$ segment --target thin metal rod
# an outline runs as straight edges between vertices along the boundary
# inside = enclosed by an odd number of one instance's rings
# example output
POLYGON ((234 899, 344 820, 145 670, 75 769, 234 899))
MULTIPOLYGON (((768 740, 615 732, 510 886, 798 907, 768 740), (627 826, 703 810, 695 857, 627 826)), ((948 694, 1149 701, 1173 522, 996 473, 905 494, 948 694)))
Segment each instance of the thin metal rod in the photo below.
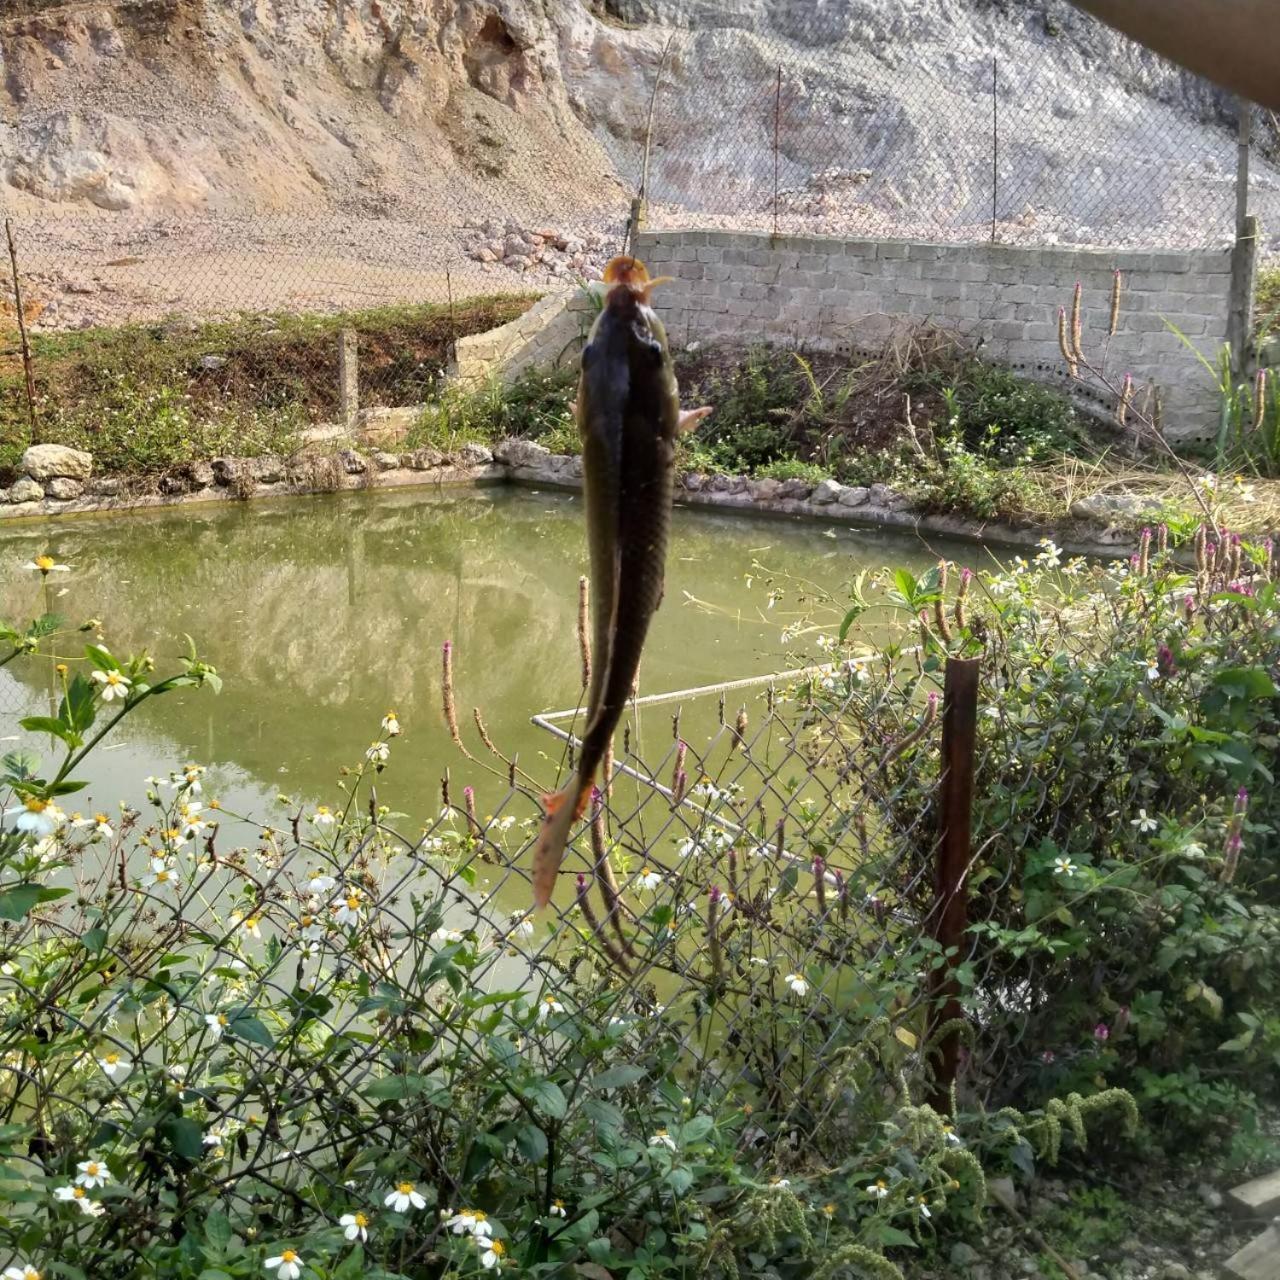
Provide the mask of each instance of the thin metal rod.
MULTIPOLYGON (((966 880, 972 853, 972 815, 980 659, 948 658, 945 671, 942 734, 942 768, 938 796, 940 834, 935 860, 935 898, 929 921, 931 934, 938 944, 945 960, 930 973, 931 1031, 963 1018, 959 983, 954 973, 961 963, 967 922, 966 880)), ((933 1107, 948 1111, 959 1060, 960 1033, 953 1027, 932 1050, 935 1055, 933 1107)))
POLYGON ((11 219, 5 218, 5 229, 12 274, 12 282, 20 339, 30 431, 30 444, 38 443, 35 390, 31 350, 26 328, 16 247, 11 219))
POLYGON ((998 120, 998 58, 993 54, 992 61, 992 195, 991 218, 991 242, 995 244, 997 237, 997 219, 999 179, 998 174, 999 147, 998 120))
POLYGON ((1242 97, 1238 102, 1238 132, 1235 222, 1237 238, 1244 234, 1249 207, 1250 155, 1252 127, 1252 105, 1242 97))
POLYGON ((779 231, 779 168, 782 67, 780 62, 777 68, 773 130, 773 237, 777 238, 779 231))

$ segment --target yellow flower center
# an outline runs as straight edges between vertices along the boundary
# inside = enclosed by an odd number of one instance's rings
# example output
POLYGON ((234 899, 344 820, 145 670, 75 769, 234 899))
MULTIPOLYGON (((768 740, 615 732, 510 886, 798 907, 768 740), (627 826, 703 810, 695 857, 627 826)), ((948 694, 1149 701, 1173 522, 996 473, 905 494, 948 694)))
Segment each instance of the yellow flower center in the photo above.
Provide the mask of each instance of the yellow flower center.
POLYGON ((258 927, 259 921, 255 916, 245 919, 243 928, 247 931, 251 931, 258 927))
POLYGON ((281 1258, 284 1263, 294 1263, 297 1259, 297 1255, 295 1251, 288 1249, 282 1250, 281 1258))
POLYGON ((354 1216, 354 1224, 360 1228, 365 1228, 368 1224, 368 1218, 362 1213, 357 1212, 354 1216))
POLYGON ((101 813, 94 815, 94 822, 100 825, 107 825, 109 821, 108 816, 105 814, 101 813))
POLYGON ((327 816, 330 812, 329 808, 325 806, 319 806, 316 811, 318 816, 327 816))
POLYGON ((482 1211, 475 1211, 474 1216, 475 1223, 478 1224, 487 1221, 487 1214, 482 1211))
POLYGON ((105 1055, 103 1061, 109 1065, 116 1065, 119 1061, 119 1054, 113 1052, 105 1055))
POLYGON ((314 917, 309 914, 305 914, 300 917, 300 927, 306 928, 310 927, 314 922, 314 917))
POLYGON ((106 683, 111 686, 116 686, 121 684, 122 680, 117 672, 112 671, 106 674, 106 683))
POLYGON ((360 899, 358 895, 353 894, 346 897, 346 905, 349 910, 355 910, 359 908, 360 904, 360 899))
POLYGON ((400 1194, 407 1196, 412 1194, 415 1188, 413 1183, 409 1182, 402 1182, 398 1184, 397 1190, 400 1194))
POLYGON ((829 1203, 823 1206, 823 1213, 829 1217, 834 1216, 836 1211, 836 1207, 833 1203, 829 1203))
POLYGON ((877 1180, 876 1184, 875 1184, 877 1188, 882 1190, 886 1189, 887 1185, 884 1180, 877 1180))
POLYGON ((165 869, 161 869, 156 872, 156 882, 166 882, 169 878, 169 872, 165 869))
POLYGON ((88 1176, 93 1177, 97 1177, 99 1173, 100 1167, 96 1162, 88 1162, 85 1171, 88 1176))
POLYGON ((219 1013, 216 1017, 217 1017, 218 1026, 225 1027, 229 1025, 229 1019, 223 1014, 219 1013))
POLYGON ((51 802, 47 800, 31 797, 24 802, 27 811, 36 814, 43 813, 49 806, 51 802))
POLYGON ((558 1199, 553 1202, 554 1207, 558 1209, 565 1209, 564 1201, 558 1199))
POLYGON ((490 1247, 493 1253, 499 1257, 503 1256, 505 1253, 505 1247, 500 1240, 495 1240, 491 1242, 490 1247))
POLYGON ((655 1136, 660 1138, 668 1136, 668 1129, 662 1128, 656 1131, 655 1136))
POLYGON ((35 557, 35 563, 38 569, 43 573, 47 573, 55 567, 56 562, 53 557, 46 554, 35 557))
POLYGON ((80 1187, 76 1187, 73 1191, 74 1198, 79 1199, 83 1198, 85 1195, 84 1189, 80 1187))

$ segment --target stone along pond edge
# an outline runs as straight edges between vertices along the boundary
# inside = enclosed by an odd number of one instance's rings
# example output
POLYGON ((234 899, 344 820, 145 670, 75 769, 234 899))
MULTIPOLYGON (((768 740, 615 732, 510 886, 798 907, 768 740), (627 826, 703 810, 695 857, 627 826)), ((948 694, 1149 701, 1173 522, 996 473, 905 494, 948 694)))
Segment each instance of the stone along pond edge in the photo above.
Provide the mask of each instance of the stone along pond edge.
MULTIPOLYGON (((23 454, 20 479, 0 494, 0 522, 135 512, 200 503, 227 503, 335 492, 415 487, 458 488, 511 483, 573 491, 582 489, 582 461, 577 455, 556 455, 534 442, 518 438, 503 441, 493 449, 470 443, 449 454, 428 447, 400 453, 345 448, 323 453, 306 452, 293 456, 225 457, 185 464, 155 481, 92 476, 92 455, 60 445, 34 445, 23 454)), ((1134 542, 1134 531, 1081 513, 1067 524, 1053 525, 920 512, 908 498, 885 485, 847 486, 828 478, 815 485, 805 481, 685 472, 677 477, 676 503, 683 506, 807 520, 849 526, 935 534, 982 543, 1029 549, 1047 537, 1071 554, 1109 556, 1134 542)))

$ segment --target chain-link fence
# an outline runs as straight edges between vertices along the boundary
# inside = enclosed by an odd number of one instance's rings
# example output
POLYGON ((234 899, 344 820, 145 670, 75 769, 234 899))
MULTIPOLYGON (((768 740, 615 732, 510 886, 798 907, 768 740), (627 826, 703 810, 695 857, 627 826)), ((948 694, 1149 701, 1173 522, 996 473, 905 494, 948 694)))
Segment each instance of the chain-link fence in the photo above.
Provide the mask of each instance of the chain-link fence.
MULTIPOLYGON (((635 126, 595 128, 626 190, 643 193, 643 217, 655 227, 690 225, 843 236, 1154 248, 1227 244, 1233 237, 1241 176, 1237 103, 1079 13, 1068 12, 1059 23, 981 11, 956 28, 917 15, 856 21, 839 5, 757 19, 719 15, 657 43, 651 29, 613 33, 644 89, 635 126)), ((338 329, 355 328, 361 337, 360 401, 368 407, 418 405, 435 393, 456 337, 511 319, 536 294, 596 276, 609 256, 625 247, 634 212, 625 201, 550 214, 533 198, 520 207, 504 200, 478 214, 476 200, 364 198, 347 207, 264 213, 211 207, 198 212, 69 212, 28 203, 11 211, 18 289, 7 276, 0 293, 0 420, 8 437, 26 433, 28 417, 16 311, 32 337, 151 325, 152 337, 37 351, 36 391, 62 414, 98 413, 104 389, 130 383, 144 401, 158 385, 202 415, 294 413, 301 422, 333 422, 338 408, 338 329), (139 371, 163 374, 141 386, 139 371), (506 299, 476 307, 477 296, 506 299)), ((1280 226, 1280 133, 1272 113, 1253 110, 1247 202, 1269 236, 1280 226)), ((531 171, 521 179, 532 194, 541 186, 531 171)))

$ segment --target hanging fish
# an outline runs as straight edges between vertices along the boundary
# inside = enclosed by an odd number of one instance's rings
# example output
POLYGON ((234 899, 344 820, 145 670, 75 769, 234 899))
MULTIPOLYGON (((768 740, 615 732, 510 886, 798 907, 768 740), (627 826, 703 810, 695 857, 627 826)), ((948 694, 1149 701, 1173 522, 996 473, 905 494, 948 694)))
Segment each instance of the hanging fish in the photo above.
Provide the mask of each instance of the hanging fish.
POLYGON ((597 775, 634 684, 650 621, 661 601, 674 487, 674 465, 678 437, 711 412, 709 407, 682 412, 665 329, 650 305, 651 291, 659 284, 636 258, 623 256, 612 259, 603 273, 609 291, 584 347, 576 413, 581 438, 591 575, 593 657, 584 733, 576 774, 562 790, 544 797, 546 814, 534 856, 533 889, 536 907, 549 902, 573 823, 584 815, 597 775))

